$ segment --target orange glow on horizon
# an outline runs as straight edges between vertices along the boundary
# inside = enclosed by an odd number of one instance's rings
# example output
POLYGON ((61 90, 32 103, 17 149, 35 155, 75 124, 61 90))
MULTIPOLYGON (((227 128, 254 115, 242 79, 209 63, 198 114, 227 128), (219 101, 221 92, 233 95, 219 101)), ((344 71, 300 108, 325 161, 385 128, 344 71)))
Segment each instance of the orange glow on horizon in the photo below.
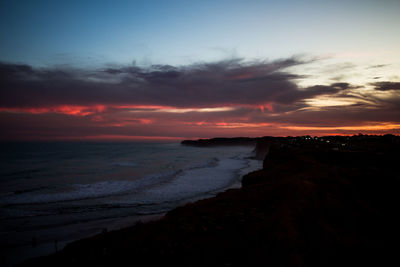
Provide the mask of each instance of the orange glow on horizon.
POLYGON ((308 131, 315 130, 330 131, 334 130, 338 130, 359 131, 369 131, 390 130, 399 130, 400 128, 400 124, 382 123, 378 123, 380 124, 374 124, 355 126, 338 126, 334 127, 330 126, 329 127, 319 126, 281 126, 281 128, 291 130, 310 130, 308 131))
POLYGON ((194 125, 208 127, 228 128, 250 128, 263 127, 275 125, 276 124, 268 123, 246 123, 226 122, 209 122, 201 121, 199 122, 188 122, 184 124, 189 125, 194 125))
MULTIPOLYGON (((280 113, 273 113, 273 102, 255 105, 242 104, 238 105, 230 104, 220 107, 190 108, 150 105, 66 105, 32 108, 0 108, 0 112, 14 125, 24 120, 28 121, 27 125, 37 130, 21 134, 22 138, 29 139, 41 139, 41 128, 50 131, 43 134, 43 139, 58 140, 89 140, 154 141, 191 139, 198 135, 202 138, 244 136, 254 137, 261 136, 294 136, 311 135, 315 136, 328 135, 345 135, 361 133, 366 134, 400 134, 400 124, 395 121, 378 122, 374 121, 358 121, 354 126, 350 126, 348 121, 344 120, 342 125, 333 126, 332 122, 326 121, 326 126, 321 122, 308 126, 301 121, 285 122, 285 116, 280 122, 279 117, 280 113), (63 114, 70 117, 61 118, 39 115, 48 113, 63 114), (18 121, 13 115, 4 113, 16 113, 39 114, 37 115, 23 116, 17 115, 18 121), (70 128, 77 129, 71 137, 65 136, 70 128), (140 136, 133 136, 129 134, 140 134, 140 136), (145 136, 150 135, 162 135, 160 136, 145 136), (46 119, 52 123, 47 124, 46 119)), ((21 138, 10 133, 7 138, 12 139, 21 138)))

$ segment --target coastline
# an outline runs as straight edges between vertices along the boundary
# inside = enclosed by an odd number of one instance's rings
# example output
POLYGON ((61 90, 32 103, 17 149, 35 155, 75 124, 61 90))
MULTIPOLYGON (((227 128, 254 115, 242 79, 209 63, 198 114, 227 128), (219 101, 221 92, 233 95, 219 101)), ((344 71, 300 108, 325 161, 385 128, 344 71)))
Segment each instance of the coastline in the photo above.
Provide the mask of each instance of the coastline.
MULTIPOLYGON (((77 225, 72 225, 69 227, 63 226, 63 231, 66 237, 62 239, 58 239, 56 243, 51 237, 46 240, 41 240, 41 242, 36 242, 36 244, 28 243, 22 246, 18 246, 17 249, 13 247, 4 249, 0 252, 3 259, 2 265, 7 266, 13 266, 14 262, 18 262, 15 264, 19 264, 27 260, 39 257, 44 257, 63 249, 68 244, 84 239, 93 237, 105 231, 104 225, 107 225, 107 231, 113 231, 125 228, 135 224, 140 221, 144 223, 160 219, 165 213, 161 214, 157 214, 137 216, 131 216, 116 218, 111 218, 90 222, 83 222, 77 225), (66 235, 70 232, 74 232, 77 227, 81 227, 82 230, 72 235, 66 235), (7 254, 7 257, 3 256, 7 254), (3 260, 7 259, 7 261, 3 260)), ((47 235, 51 236, 51 232, 60 231, 56 228, 52 228, 47 235)))
MULTIPOLYGON (((16 230, 7 236, 3 234, 6 238, 2 240, 1 259, 2 265, 7 266, 18 264, 27 259, 50 254, 63 249, 66 244, 82 239, 92 237, 105 231, 111 231, 121 229, 135 224, 140 221, 147 222, 150 214, 150 221, 163 215, 167 211, 176 207, 181 206, 188 202, 194 202, 201 199, 213 197, 218 193, 230 188, 240 187, 240 177, 254 167, 261 168, 261 161, 255 161, 252 156, 253 147, 248 146, 244 147, 206 148, 186 147, 179 144, 175 144, 180 149, 175 151, 190 151, 192 156, 182 159, 188 162, 188 167, 179 173, 179 179, 174 179, 174 184, 184 186, 176 192, 185 190, 188 186, 189 197, 193 187, 198 189, 194 190, 205 194, 196 194, 191 197, 181 198, 177 195, 177 201, 164 203, 165 208, 161 207, 157 209, 152 206, 146 210, 142 208, 144 212, 134 213, 135 209, 124 209, 125 213, 119 212, 119 207, 106 209, 106 213, 98 212, 100 219, 93 220, 87 217, 72 223, 59 224, 54 227, 29 228, 26 232, 16 230), (195 155, 205 155, 206 161, 195 155), (111 213, 119 216, 116 217, 107 216, 111 213), (197 161, 189 161, 192 157, 197 161), (211 188, 211 190, 204 190, 204 188, 211 188), (190 184, 186 182, 192 180, 190 184), (213 184, 213 180, 218 181, 213 184)), ((47 216, 37 216, 39 223, 50 225, 52 221, 47 216)), ((63 213, 63 207, 69 205, 60 205, 59 211, 63 213)), ((172 189, 166 182, 163 187, 172 189)), ((183 154, 179 152, 174 154, 183 154)))
POLYGON ((330 266, 360 264, 383 263, 393 259, 395 248, 388 245, 396 238, 396 226, 398 222, 391 211, 399 204, 395 191, 399 184, 395 161, 400 138, 392 136, 375 138, 358 136, 346 141, 346 137, 321 140, 302 138, 265 138, 257 141, 258 152, 269 155, 264 159, 264 169, 247 174, 243 179, 241 188, 228 190, 212 198, 197 201, 172 210, 159 220, 105 233, 71 243, 58 253, 24 262, 23 267, 38 264, 46 266, 58 265, 67 266, 73 264, 84 265, 96 263, 103 265, 122 265, 127 259, 140 266, 174 265, 179 266, 238 266, 266 264, 292 266, 330 266))

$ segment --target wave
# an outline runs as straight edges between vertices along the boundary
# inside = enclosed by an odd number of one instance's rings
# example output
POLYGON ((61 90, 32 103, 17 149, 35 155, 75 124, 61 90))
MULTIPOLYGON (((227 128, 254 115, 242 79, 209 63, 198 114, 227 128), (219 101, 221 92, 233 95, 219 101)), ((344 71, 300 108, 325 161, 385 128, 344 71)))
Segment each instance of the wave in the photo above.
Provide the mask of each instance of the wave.
POLYGON ((112 181, 114 180, 104 181, 88 184, 73 184, 71 190, 65 192, 55 193, 32 194, 30 193, 20 193, 9 196, 4 199, 0 200, 1 203, 6 205, 25 204, 34 204, 49 203, 71 201, 106 197, 124 194, 137 190, 145 186, 157 181, 170 178, 181 172, 178 171, 174 172, 169 172, 152 176, 144 179, 139 179, 134 181, 124 180, 112 181))
POLYGON ((113 180, 103 181, 87 184, 75 184, 71 185, 72 189, 64 192, 54 193, 34 193, 30 190, 22 191, 17 191, 13 194, 0 197, 0 203, 4 205, 20 205, 37 204, 61 202, 100 198, 123 195, 133 193, 137 193, 141 191, 149 189, 157 185, 166 184, 174 180, 178 176, 185 172, 198 169, 213 168, 218 165, 219 159, 213 158, 205 162, 195 165, 189 166, 183 169, 173 170, 151 175, 148 175, 136 180, 113 180))
POLYGON ((141 193, 141 195, 133 197, 129 196, 123 199, 118 200, 119 203, 128 204, 138 204, 142 205, 146 203, 152 203, 165 204, 212 195, 228 188, 240 179, 239 174, 240 169, 247 167, 247 160, 235 158, 226 158, 224 159, 218 160, 218 164, 214 166, 208 166, 201 168, 194 168, 188 169, 183 172, 173 180, 161 186, 153 187, 141 193))

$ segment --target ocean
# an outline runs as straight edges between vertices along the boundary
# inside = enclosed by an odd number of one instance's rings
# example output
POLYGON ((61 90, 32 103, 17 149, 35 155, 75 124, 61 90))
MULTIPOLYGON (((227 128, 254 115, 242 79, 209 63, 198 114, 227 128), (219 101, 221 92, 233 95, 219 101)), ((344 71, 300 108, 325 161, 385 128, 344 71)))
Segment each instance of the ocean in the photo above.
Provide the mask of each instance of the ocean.
POLYGON ((106 230, 114 230, 131 225, 138 221, 150 220, 161 216, 171 209, 189 202, 210 197, 229 188, 240 187, 241 178, 245 173, 262 168, 262 162, 253 158, 253 147, 247 146, 213 147, 197 147, 185 146, 178 143, 142 143, 48 142, 1 143, 0 160, 0 253, 2 267, 33 257, 48 254, 63 248, 68 242, 97 234, 106 230))

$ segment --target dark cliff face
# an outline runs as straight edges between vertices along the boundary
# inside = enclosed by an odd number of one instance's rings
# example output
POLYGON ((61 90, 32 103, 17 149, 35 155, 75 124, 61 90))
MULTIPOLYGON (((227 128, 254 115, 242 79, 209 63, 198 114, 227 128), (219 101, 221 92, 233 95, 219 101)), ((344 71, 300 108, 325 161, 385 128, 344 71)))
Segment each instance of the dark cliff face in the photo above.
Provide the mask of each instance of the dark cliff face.
POLYGON ((169 212, 162 220, 100 235, 68 245, 63 251, 51 256, 25 263, 28 265, 61 266, 82 265, 108 265, 161 266, 370 266, 398 266, 398 241, 400 220, 396 217, 400 201, 398 195, 400 180, 398 169, 398 153, 400 146, 397 136, 393 140, 382 137, 369 139, 361 136, 353 139, 342 138, 317 140, 304 138, 265 139, 258 149, 268 147, 269 152, 264 161, 264 169, 245 175, 242 188, 221 193, 217 197, 196 202, 169 212))
MULTIPOLYGON (((244 189, 257 187, 266 188, 265 193, 274 188, 272 201, 278 204, 280 212, 285 215, 274 219, 281 224, 286 225, 288 233, 292 233, 286 244, 297 244, 293 247, 286 248, 293 251, 303 251, 299 257, 305 266, 372 265, 384 265, 394 261, 398 263, 396 256, 400 234, 398 227, 400 221, 393 212, 400 203, 398 195, 398 189, 400 185, 400 177, 397 164, 397 155, 400 148, 398 138, 393 141, 381 139, 358 139, 351 141, 351 149, 337 149, 335 144, 317 148, 307 144, 287 146, 289 144, 283 144, 279 147, 275 145, 270 146, 270 151, 264 161, 264 169, 249 174, 244 177, 242 183, 244 189)), ((276 233, 275 229, 272 234, 276 233)))
POLYGON ((255 148, 255 158, 260 160, 264 160, 267 155, 268 155, 270 147, 272 144, 274 142, 269 139, 263 138, 259 138, 261 139, 257 140, 255 148))
POLYGON ((242 145, 249 146, 249 145, 253 146, 256 144, 257 138, 242 137, 238 137, 236 138, 215 138, 209 139, 187 140, 183 140, 180 144, 186 145, 202 147, 213 146, 238 146, 242 145))

